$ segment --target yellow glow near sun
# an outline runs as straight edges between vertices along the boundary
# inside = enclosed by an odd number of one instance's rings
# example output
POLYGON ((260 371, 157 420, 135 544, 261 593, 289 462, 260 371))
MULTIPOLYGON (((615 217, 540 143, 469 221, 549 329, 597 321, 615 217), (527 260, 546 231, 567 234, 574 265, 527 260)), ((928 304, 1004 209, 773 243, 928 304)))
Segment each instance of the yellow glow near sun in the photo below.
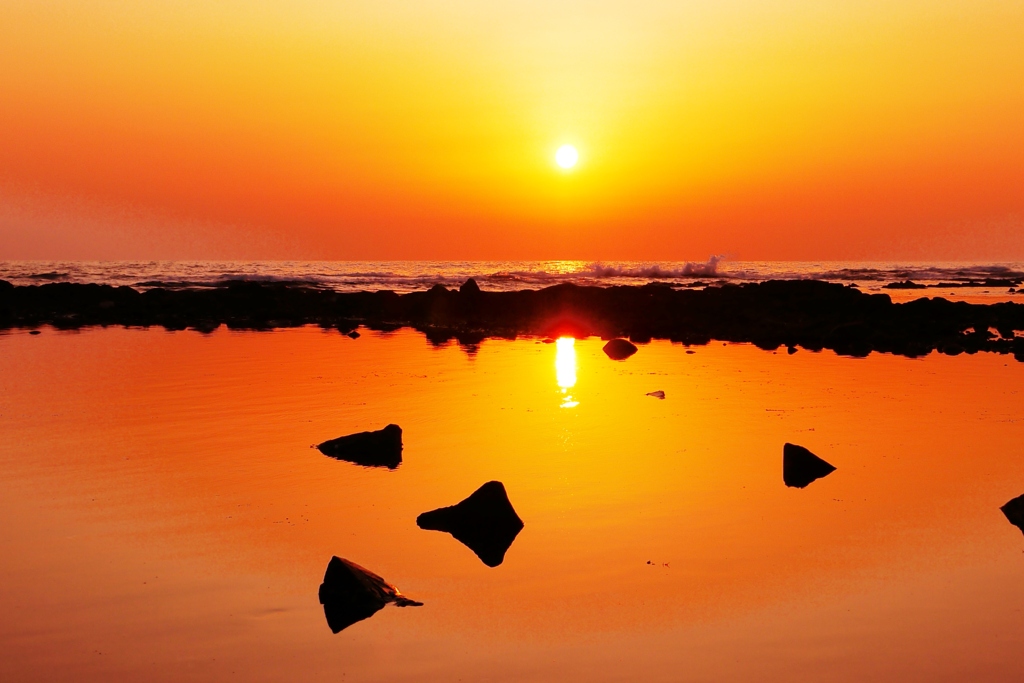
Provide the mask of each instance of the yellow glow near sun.
POLYGON ((557 165, 566 170, 573 168, 577 164, 579 157, 577 149, 571 145, 562 145, 556 152, 555 158, 557 165))

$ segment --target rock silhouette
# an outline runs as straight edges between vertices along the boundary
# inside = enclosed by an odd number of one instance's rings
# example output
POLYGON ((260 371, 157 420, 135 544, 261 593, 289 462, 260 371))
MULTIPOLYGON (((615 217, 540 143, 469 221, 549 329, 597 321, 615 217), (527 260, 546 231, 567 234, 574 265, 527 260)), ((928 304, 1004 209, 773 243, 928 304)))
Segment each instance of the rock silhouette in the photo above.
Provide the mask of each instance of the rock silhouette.
POLYGON ((829 463, 815 455, 805 448, 794 444, 785 443, 783 453, 783 477, 785 485, 789 487, 804 488, 817 479, 824 477, 837 469, 829 463))
POLYGON ((916 283, 910 280, 904 280, 906 281, 892 282, 883 286, 883 289, 924 289, 928 287, 923 284, 916 283))
POLYGON ((370 617, 390 602, 400 607, 413 606, 422 606, 423 603, 412 600, 402 595, 400 591, 379 576, 348 560, 334 556, 329 563, 322 583, 319 588, 319 601, 323 606, 326 619, 333 633, 337 633, 355 623, 370 617))
POLYGON ((1014 525, 1024 532, 1024 494, 1008 502, 1000 508, 1008 520, 1014 525))
POLYGON ((497 481, 492 481, 485 484, 463 501, 455 505, 423 513, 417 519, 417 525, 423 529, 447 532, 469 548, 489 567, 496 567, 503 562, 505 554, 524 525, 512 506, 502 483, 497 481))
POLYGON ((317 447, 324 455, 368 467, 386 467, 390 469, 396 469, 402 461, 402 430, 398 425, 390 424, 380 430, 364 432, 344 436, 318 444, 317 447))
POLYGON ((637 352, 637 347, 627 340, 618 338, 611 340, 604 345, 603 350, 607 356, 613 360, 625 360, 637 352))
POLYGON ((645 395, 647 396, 654 397, 660 399, 665 399, 665 392, 661 390, 649 392, 645 395))
MULTIPOLYGON (((265 330, 314 324, 326 329, 352 330, 360 326, 381 332, 411 326, 439 345, 453 339, 477 343, 486 338, 513 338, 524 333, 542 338, 565 335, 642 340, 665 339, 689 346, 720 342, 749 342, 768 350, 796 346, 811 352, 830 349, 839 354, 860 357, 877 351, 919 358, 935 351, 947 354, 986 352, 1009 354, 1024 362, 1024 303, 974 304, 930 297, 894 304, 888 294, 869 294, 841 284, 809 280, 774 280, 757 283, 713 284, 701 290, 656 283, 639 286, 596 287, 561 284, 536 290, 491 292, 468 286, 464 292, 440 287, 403 294, 392 292, 338 292, 300 282, 225 281, 205 288, 170 288, 159 283, 140 283, 140 288, 58 282, 18 287, 0 279, 0 329, 50 327, 67 330, 99 325, 160 326, 168 330, 211 329, 222 323, 231 329, 265 330), (968 331, 999 330, 998 336, 968 331)), ((984 287, 1006 283, 985 280, 984 287)))

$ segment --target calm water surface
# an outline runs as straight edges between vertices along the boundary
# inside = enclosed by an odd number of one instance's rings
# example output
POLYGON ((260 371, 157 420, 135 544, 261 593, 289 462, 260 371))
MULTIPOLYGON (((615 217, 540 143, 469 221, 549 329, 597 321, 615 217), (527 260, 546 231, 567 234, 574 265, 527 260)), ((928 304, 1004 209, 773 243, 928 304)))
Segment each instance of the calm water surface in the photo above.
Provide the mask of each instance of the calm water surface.
POLYGON ((597 338, 545 345, 534 340, 487 341, 471 354, 456 346, 433 349, 418 333, 368 334, 356 340, 309 328, 265 333, 99 330, 0 335, 0 679, 7 681, 459 681, 1020 681, 1024 676, 1024 539, 998 507, 1024 491, 1024 365, 996 355, 847 359, 824 353, 773 354, 742 345, 685 348, 656 341, 621 364, 606 359, 597 338), (525 525, 499 567, 489 568, 450 535, 417 529, 417 514, 457 502, 488 480, 501 480, 525 525), (378 573, 425 606, 385 609, 336 635, 327 626, 316 592, 331 555, 341 555, 378 573), (391 421, 404 427, 405 461, 396 471, 369 469, 326 458, 309 445, 350 432, 382 427, 391 421), (784 487, 781 474, 782 444, 801 443, 837 466, 837 471, 801 490, 784 487))

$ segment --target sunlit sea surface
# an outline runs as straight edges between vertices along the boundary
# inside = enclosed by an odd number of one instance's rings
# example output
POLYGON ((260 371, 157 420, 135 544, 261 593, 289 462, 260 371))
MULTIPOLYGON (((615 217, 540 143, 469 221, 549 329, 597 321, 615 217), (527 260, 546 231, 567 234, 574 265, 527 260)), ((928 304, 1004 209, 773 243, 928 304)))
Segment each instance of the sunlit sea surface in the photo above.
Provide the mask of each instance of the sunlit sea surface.
POLYGON ((932 288, 925 290, 883 290, 884 284, 911 280, 923 285, 1024 279, 1024 263, 760 262, 735 261, 713 256, 705 262, 565 261, 535 261, 469 262, 435 261, 365 262, 342 261, 204 262, 68 262, 30 261, 0 262, 0 278, 19 285, 40 284, 48 282, 86 282, 131 286, 143 289, 155 287, 182 288, 206 287, 228 279, 293 282, 328 288, 338 291, 383 290, 406 292, 426 289, 437 284, 456 287, 472 276, 484 290, 501 291, 539 288, 566 282, 596 286, 631 285, 659 282, 691 286, 697 283, 753 282, 771 279, 819 279, 858 285, 866 292, 887 291, 895 300, 931 296, 982 301, 1013 300, 1008 287, 932 288))
POLYGON ((1024 365, 994 354, 906 358, 875 354, 861 360, 803 351, 790 355, 719 343, 691 348, 655 341, 623 363, 607 359, 600 340, 487 340, 477 348, 433 347, 412 330, 349 337, 309 327, 268 332, 109 329, 0 334, 0 681, 583 681, 710 682, 1024 681, 1024 536, 998 508, 1024 491, 1024 365), (417 528, 417 514, 457 502, 491 479, 501 481, 525 526, 494 569, 449 534, 417 528), (388 607, 334 635, 317 600, 318 587, 333 554, 377 572, 423 607, 388 607), (322 456, 311 444, 392 423, 404 428, 404 462, 395 470, 365 468, 322 456), (787 488, 782 481, 782 447, 787 441, 807 447, 838 468, 804 489, 787 488))

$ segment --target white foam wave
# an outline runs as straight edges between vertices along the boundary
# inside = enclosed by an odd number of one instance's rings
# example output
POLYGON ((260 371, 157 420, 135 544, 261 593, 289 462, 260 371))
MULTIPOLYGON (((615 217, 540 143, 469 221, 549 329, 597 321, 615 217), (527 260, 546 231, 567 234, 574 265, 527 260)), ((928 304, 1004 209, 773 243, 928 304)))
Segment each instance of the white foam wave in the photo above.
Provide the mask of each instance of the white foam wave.
POLYGON ((614 278, 677 279, 697 277, 718 277, 718 265, 725 257, 718 255, 713 255, 705 262, 688 262, 677 268, 668 267, 657 263, 623 267, 607 266, 600 263, 591 264, 590 273, 593 277, 605 278, 614 278))

